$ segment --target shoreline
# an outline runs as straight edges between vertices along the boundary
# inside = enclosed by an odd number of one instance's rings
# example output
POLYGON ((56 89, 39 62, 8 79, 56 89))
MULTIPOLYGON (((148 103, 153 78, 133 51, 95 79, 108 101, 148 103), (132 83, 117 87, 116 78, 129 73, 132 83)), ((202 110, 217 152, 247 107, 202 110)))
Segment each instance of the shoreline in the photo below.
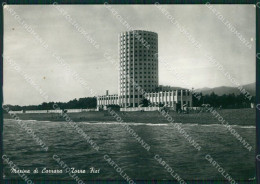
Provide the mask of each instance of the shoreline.
MULTIPOLYGON (((255 109, 222 109, 217 112, 231 125, 255 125, 255 109)), ((161 123, 170 123, 161 113, 157 111, 141 112, 120 112, 120 111, 116 113, 122 118, 123 122, 144 123, 160 124, 161 123)), ((169 115, 173 118, 174 122, 180 123, 209 124, 215 124, 219 123, 218 119, 214 117, 211 113, 207 112, 197 113, 183 114, 179 114, 173 111, 169 111, 169 115)), ((67 113, 71 120, 75 122, 87 122, 85 121, 92 122, 114 122, 117 120, 108 113, 109 112, 104 111, 100 111, 98 112, 87 112, 71 113, 67 113)), ((66 121, 61 114, 53 113, 31 113, 29 114, 17 114, 18 118, 22 120, 27 120, 48 121, 66 121)), ((4 114, 4 119, 14 119, 8 114, 4 114)))

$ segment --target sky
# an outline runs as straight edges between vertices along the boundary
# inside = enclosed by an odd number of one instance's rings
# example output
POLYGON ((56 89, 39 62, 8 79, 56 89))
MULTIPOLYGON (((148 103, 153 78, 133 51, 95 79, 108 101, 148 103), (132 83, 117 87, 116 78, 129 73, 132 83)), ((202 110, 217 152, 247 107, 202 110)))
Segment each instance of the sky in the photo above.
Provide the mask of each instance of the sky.
MULTIPOLYGON (((107 89, 110 94, 118 94, 118 71, 116 65, 112 64, 104 55, 108 50, 114 61, 118 62, 118 34, 128 30, 104 5, 60 5, 70 16, 75 21, 100 45, 99 49, 95 48, 92 43, 76 30, 70 22, 52 5, 9 5, 20 18, 30 26, 48 45, 47 49, 31 34, 4 8, 4 84, 3 88, 4 94, 4 104, 21 105, 36 105, 46 101, 65 102, 76 98, 91 97, 90 87, 98 95, 103 95, 107 89), (89 88, 85 87, 67 71, 51 53, 54 52, 65 60, 63 61, 70 65, 72 71, 76 72, 87 84, 89 88), (22 72, 31 78, 38 87, 48 96, 47 100, 23 77, 7 59, 7 57, 19 66, 22 72)), ((135 29, 152 31, 158 33, 158 54, 165 62, 169 63, 170 67, 166 66, 159 61, 159 84, 182 87, 195 88, 226 86, 235 86, 216 67, 211 64, 205 54, 209 54, 217 61, 242 85, 255 82, 255 7, 251 5, 214 5, 217 11, 221 13, 252 46, 251 50, 232 32, 218 18, 211 10, 204 5, 162 5, 201 45, 200 49, 194 47, 184 34, 157 8, 153 5, 113 5, 112 7, 135 29), (176 73, 168 69, 172 67, 187 80, 190 85, 186 86, 183 81, 176 78, 176 73)))

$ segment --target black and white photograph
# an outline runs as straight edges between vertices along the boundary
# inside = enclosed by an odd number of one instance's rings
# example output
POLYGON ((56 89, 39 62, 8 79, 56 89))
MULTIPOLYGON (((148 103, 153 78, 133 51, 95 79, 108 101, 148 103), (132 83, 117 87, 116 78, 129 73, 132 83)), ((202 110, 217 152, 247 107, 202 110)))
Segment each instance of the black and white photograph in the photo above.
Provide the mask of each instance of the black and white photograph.
POLYGON ((232 184, 242 181, 256 181, 257 175, 256 162, 260 160, 257 150, 256 116, 260 109, 260 104, 256 104, 256 57, 260 57, 256 52, 256 12, 260 8, 260 4, 212 4, 208 2, 201 4, 164 4, 160 1, 149 4, 114 4, 108 1, 97 4, 65 4, 54 2, 47 4, 11 4, 7 2, 2 3, 3 15, 3 84, 2 88, 3 94, 2 112, 3 116, 3 152, 2 156, 3 170, 3 180, 21 180, 28 184, 43 180, 71 181, 80 184, 93 180, 104 181, 115 180, 133 184, 140 180, 169 180, 184 184, 191 180, 220 180, 232 184))

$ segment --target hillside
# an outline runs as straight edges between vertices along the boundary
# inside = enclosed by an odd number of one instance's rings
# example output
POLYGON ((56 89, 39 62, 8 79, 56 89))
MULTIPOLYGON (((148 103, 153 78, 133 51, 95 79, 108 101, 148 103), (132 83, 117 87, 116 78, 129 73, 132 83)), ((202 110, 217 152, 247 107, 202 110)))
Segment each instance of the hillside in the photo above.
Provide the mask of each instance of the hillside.
MULTIPOLYGON (((235 95, 239 95, 240 93, 239 89, 235 87, 221 86, 220 87, 210 88, 205 87, 205 88, 196 89, 197 92, 202 92, 203 95, 211 94, 213 92, 218 95, 220 96, 226 94, 230 94, 234 93, 235 95)), ((256 83, 249 83, 251 84, 244 85, 243 88, 247 91, 253 96, 255 96, 256 92, 255 91, 255 87, 256 83)))

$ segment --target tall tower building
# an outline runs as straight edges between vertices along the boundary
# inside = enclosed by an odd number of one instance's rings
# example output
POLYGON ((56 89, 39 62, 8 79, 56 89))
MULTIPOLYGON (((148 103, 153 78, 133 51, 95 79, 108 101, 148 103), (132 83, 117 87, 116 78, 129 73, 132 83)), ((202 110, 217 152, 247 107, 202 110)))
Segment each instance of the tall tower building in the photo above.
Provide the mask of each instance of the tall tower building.
POLYGON ((151 111, 158 110, 161 106, 169 107, 173 110, 177 111, 181 109, 184 110, 188 107, 192 107, 192 91, 185 89, 163 88, 156 90, 158 86, 158 34, 150 31, 135 30, 133 31, 124 32, 119 34, 119 61, 120 65, 119 74, 119 85, 118 94, 109 95, 107 90, 106 95, 98 96, 97 99, 97 108, 105 110, 110 105, 117 105, 121 106, 120 111, 151 111), (152 107, 138 107, 145 97, 150 103, 152 107), (130 108, 132 107, 137 107, 139 108, 130 108))
POLYGON ((158 85, 158 57, 156 57, 158 53, 158 37, 157 33, 152 32, 148 31, 137 30, 133 31, 124 32, 119 35, 119 57, 120 63, 119 78, 119 102, 120 106, 125 107, 138 107, 143 97, 142 91, 141 91, 136 88, 136 84, 147 93, 150 92, 154 92, 158 85))

